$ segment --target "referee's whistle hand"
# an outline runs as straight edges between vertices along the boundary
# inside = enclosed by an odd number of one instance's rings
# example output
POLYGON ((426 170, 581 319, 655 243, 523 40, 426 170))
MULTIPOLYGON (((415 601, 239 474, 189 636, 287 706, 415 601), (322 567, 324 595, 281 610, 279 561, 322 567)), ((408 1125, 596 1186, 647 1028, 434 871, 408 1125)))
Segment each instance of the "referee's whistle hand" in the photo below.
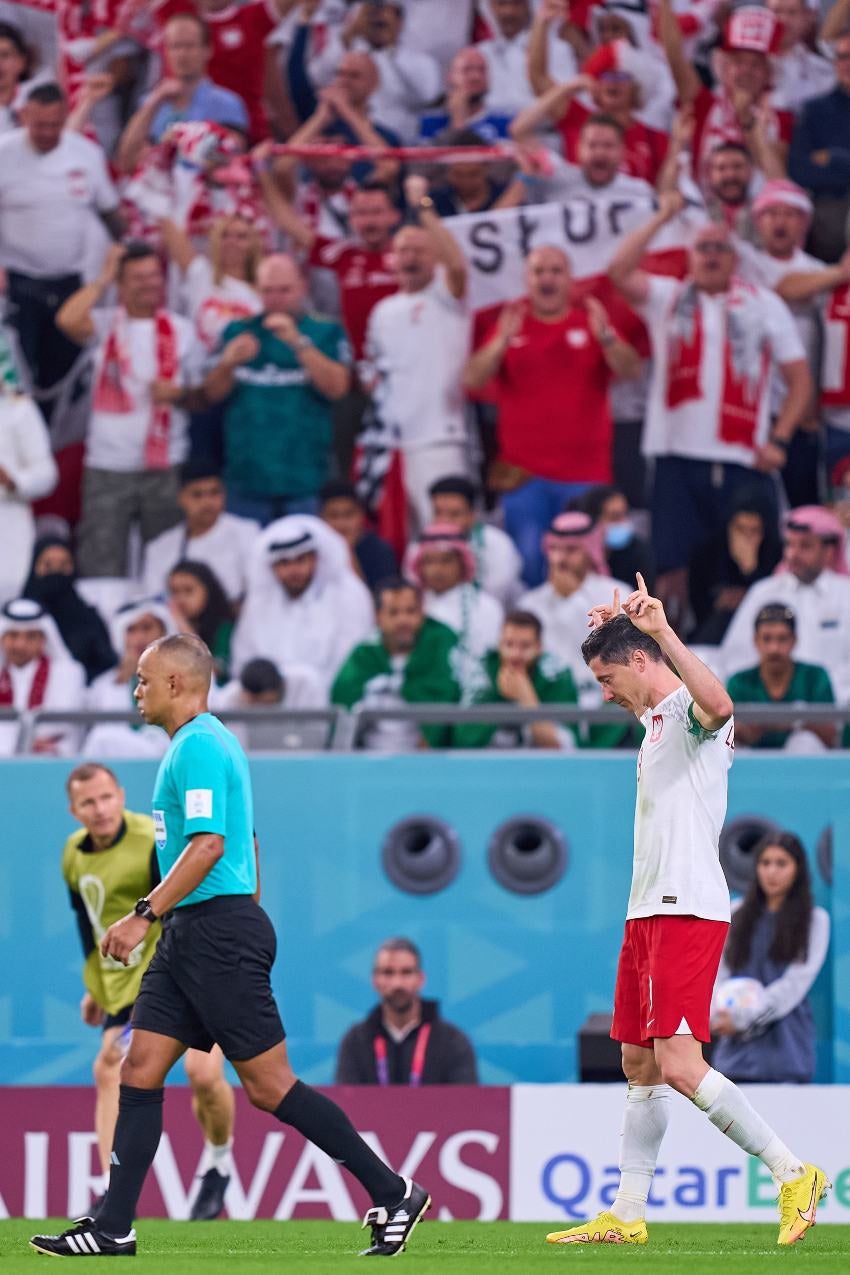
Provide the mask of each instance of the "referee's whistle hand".
POLYGON ((126 966, 134 949, 142 942, 149 928, 149 922, 133 912, 109 926, 101 941, 100 948, 102 956, 116 959, 126 966))

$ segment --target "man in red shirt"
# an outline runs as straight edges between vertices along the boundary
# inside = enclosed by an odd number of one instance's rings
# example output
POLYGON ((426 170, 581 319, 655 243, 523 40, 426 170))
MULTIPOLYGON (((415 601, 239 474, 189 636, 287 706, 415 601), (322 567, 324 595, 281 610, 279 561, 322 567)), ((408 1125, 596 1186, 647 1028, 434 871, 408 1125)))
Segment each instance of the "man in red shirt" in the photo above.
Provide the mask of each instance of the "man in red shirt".
POLYGON ((256 143, 269 135, 269 126, 264 104, 267 75, 276 73, 274 55, 266 48, 266 40, 291 7, 289 0, 253 0, 243 5, 230 0, 162 0, 155 14, 161 27, 177 13, 196 12, 208 25, 212 48, 208 69, 209 76, 216 83, 237 93, 244 101, 249 113, 251 140, 256 143))
POLYGON ((352 236, 340 239, 333 239, 317 234, 284 198, 279 224, 297 246, 306 251, 308 266, 332 271, 338 282, 341 316, 356 359, 362 359, 367 324, 370 312, 378 301, 397 291, 397 277, 393 266, 392 239, 399 224, 400 214, 384 185, 373 181, 364 183, 352 191, 349 218, 352 236))
POLYGON ((531 251, 526 266, 527 298, 505 305, 483 344, 471 357, 464 376, 467 389, 480 390, 491 381, 498 410, 499 458, 507 477, 503 501, 505 527, 516 543, 524 562, 524 579, 533 586, 540 583, 546 570, 540 541, 547 527, 568 501, 593 484, 611 482, 612 421, 608 390, 613 377, 631 378, 639 373, 640 359, 636 350, 615 331, 602 304, 590 295, 577 304, 568 257, 559 247, 543 246, 531 251))

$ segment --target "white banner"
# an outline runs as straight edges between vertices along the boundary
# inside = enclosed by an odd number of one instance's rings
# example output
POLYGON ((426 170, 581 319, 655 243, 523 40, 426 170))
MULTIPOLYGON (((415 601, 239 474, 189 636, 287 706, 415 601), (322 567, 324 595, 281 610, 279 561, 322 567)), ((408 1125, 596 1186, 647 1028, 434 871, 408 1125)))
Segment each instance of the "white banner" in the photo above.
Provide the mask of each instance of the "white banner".
MULTIPOLYGON (((626 1086, 614 1085, 513 1086, 511 1117, 511 1220, 559 1223, 562 1230, 609 1207, 616 1193, 619 1138, 626 1086)), ((760 1161, 747 1155, 719 1132, 690 1102, 674 1093, 671 1120, 664 1139, 649 1202, 647 1221, 778 1222, 774 1181, 760 1161)), ((850 1086, 746 1086, 752 1104, 796 1154, 824 1168, 835 1185, 818 1211, 818 1221, 850 1223, 850 1143, 847 1136, 850 1086)))
MULTIPOLYGON (((574 277, 580 279, 604 273, 621 238, 646 220, 654 208, 651 200, 638 195, 600 196, 594 198, 576 197, 562 203, 545 204, 450 217, 444 223, 461 245, 470 269, 470 303, 474 311, 523 294, 525 289, 523 277, 525 258, 532 249, 543 245, 560 246, 569 256, 574 277)), ((661 230, 651 245, 652 254, 683 248, 688 243, 695 220, 704 220, 705 214, 690 209, 661 230)))

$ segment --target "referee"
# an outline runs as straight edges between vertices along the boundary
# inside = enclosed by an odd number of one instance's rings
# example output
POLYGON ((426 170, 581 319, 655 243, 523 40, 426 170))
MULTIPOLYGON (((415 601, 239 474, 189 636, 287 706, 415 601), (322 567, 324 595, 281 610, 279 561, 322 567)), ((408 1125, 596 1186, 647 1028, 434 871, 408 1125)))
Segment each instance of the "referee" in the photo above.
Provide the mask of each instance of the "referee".
POLYGON ((395 1174, 360 1137, 341 1108, 296 1078, 288 1060, 284 1031, 269 981, 277 944, 270 921, 254 900, 258 879, 250 777, 247 759, 235 737, 206 708, 214 662, 206 645, 193 635, 172 635, 150 644, 140 657, 135 697, 146 723, 163 727, 172 739, 155 783, 153 816, 162 880, 127 916, 111 925, 101 940, 101 952, 125 963, 156 921, 164 920, 163 933, 134 1005, 130 1048, 122 1066, 118 1121, 112 1150, 109 1188, 94 1217, 80 1219, 59 1235, 34 1237, 29 1243, 39 1251, 57 1256, 136 1255, 136 1237, 133 1224, 137 1202, 161 1137, 164 1083, 169 1070, 188 1047, 209 1051, 217 1042, 234 1067, 252 1104, 290 1125, 351 1172, 374 1200, 363 1223, 371 1227, 372 1243, 363 1256, 396 1256, 431 1203, 425 1189, 395 1174))

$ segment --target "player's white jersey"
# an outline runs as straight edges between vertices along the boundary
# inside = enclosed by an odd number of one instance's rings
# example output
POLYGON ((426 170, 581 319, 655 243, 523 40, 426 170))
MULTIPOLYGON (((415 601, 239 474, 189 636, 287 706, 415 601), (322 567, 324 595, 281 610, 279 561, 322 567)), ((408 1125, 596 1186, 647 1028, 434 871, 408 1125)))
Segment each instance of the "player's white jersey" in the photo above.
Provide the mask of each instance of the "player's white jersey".
POLYGON ((633 875, 627 915, 628 919, 653 915, 691 915, 711 920, 730 921, 730 894, 719 861, 719 836, 726 813, 728 771, 734 756, 734 723, 732 718, 717 732, 705 732, 693 715, 693 699, 685 686, 681 686, 641 717, 646 733, 638 756, 633 875))

